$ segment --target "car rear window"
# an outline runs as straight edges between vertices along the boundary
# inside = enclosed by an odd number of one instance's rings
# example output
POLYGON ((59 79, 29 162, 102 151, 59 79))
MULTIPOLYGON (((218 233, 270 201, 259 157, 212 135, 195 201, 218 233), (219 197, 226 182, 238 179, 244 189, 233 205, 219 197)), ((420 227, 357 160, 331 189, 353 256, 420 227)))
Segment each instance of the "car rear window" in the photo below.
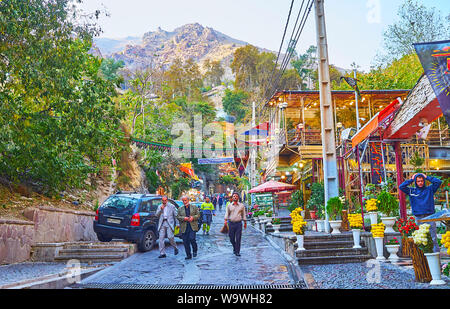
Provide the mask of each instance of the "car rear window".
POLYGON ((125 210, 129 210, 133 208, 136 204, 138 200, 138 199, 130 197, 116 196, 111 196, 102 204, 102 208, 109 208, 116 209, 120 211, 125 210))

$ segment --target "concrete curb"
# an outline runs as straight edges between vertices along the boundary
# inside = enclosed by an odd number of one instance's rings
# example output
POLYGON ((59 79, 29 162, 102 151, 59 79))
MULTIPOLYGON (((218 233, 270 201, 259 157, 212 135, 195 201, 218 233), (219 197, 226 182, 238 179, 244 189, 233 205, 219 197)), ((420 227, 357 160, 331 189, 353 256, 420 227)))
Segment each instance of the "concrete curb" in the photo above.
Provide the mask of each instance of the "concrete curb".
MULTIPOLYGON (((68 276, 70 276, 69 271, 65 271, 56 274, 48 275, 32 279, 25 280, 0 286, 0 289, 62 289, 75 283, 68 280, 68 276)), ((109 266, 103 266, 101 267, 97 267, 93 269, 81 269, 80 279, 82 280, 108 267, 109 266)))

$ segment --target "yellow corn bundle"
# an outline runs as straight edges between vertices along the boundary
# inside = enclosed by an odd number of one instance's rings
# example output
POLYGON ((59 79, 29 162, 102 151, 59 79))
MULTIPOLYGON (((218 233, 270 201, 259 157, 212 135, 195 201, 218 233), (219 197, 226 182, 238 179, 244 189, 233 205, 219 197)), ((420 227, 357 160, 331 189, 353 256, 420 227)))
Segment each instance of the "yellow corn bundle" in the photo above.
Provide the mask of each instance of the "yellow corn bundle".
POLYGON ((384 237, 384 235, 385 225, 382 223, 378 223, 380 224, 374 224, 371 226, 371 230, 373 237, 384 237))

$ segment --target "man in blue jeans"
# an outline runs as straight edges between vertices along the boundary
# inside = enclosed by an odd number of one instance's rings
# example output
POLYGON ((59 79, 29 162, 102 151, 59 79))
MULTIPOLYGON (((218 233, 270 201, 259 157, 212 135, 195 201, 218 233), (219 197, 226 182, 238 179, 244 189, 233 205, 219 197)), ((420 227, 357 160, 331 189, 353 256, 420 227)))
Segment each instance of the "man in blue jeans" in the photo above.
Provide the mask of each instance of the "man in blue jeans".
MULTIPOLYGON (((435 213, 434 196, 442 183, 440 179, 420 173, 413 175, 411 179, 404 181, 399 187, 405 194, 409 196, 412 212, 415 217, 417 224, 424 224, 417 221, 420 220, 435 213), (425 181, 427 180, 431 182, 431 186, 426 186, 425 181), (414 181, 416 187, 409 187, 414 181)), ((437 242, 437 231, 435 222, 427 222, 430 226, 430 233, 434 243, 433 252, 441 252, 437 242)))

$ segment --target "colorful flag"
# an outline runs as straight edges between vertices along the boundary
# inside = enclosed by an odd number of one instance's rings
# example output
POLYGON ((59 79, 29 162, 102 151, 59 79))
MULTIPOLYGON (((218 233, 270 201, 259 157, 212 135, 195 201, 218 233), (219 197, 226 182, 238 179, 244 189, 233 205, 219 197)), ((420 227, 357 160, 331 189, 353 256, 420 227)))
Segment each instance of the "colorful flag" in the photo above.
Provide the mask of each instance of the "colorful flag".
POLYGON ((450 40, 445 41, 422 43, 413 44, 415 48, 425 72, 432 86, 446 120, 449 125, 450 123, 450 40))

